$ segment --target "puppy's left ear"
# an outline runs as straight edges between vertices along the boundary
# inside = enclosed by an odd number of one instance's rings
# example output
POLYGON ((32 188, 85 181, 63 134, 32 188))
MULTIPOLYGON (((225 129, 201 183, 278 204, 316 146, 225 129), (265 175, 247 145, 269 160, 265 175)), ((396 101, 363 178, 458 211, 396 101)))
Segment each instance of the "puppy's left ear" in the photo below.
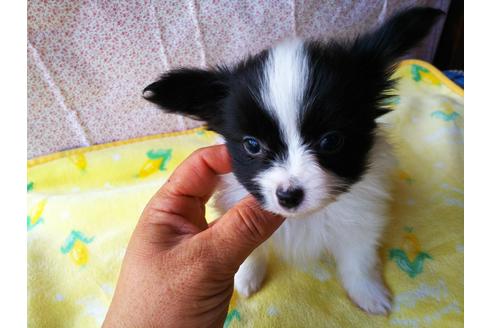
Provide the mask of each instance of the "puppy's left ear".
POLYGON ((357 53, 365 55, 373 59, 382 61, 391 64, 417 45, 430 31, 438 19, 445 13, 441 10, 429 7, 417 7, 408 9, 396 14, 376 30, 357 38, 353 45, 352 50, 357 53))
POLYGON ((358 37, 353 43, 349 49, 349 53, 359 59, 357 70, 359 75, 359 79, 366 82, 364 88, 359 89, 360 99, 371 99, 377 105, 372 113, 375 118, 387 113, 388 109, 383 105, 387 99, 391 96, 395 81, 392 77, 397 60, 418 44, 429 32, 439 17, 444 14, 441 10, 428 7, 417 7, 400 12, 395 15, 376 30, 358 37))
POLYGON ((227 93, 227 88, 225 80, 225 74, 217 70, 187 69, 177 69, 166 73, 157 81, 147 86, 143 91, 143 97, 147 100, 158 105, 162 109, 167 112, 181 114, 197 120, 205 121, 210 129, 215 129, 220 123, 221 118, 220 103, 227 93))

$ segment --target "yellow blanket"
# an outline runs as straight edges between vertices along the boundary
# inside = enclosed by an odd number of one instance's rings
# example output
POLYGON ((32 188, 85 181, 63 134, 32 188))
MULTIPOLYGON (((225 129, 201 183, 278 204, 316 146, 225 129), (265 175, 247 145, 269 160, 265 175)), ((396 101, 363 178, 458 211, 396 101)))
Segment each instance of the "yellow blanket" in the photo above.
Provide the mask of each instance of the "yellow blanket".
MULTIPOLYGON (((463 264, 464 260, 463 223, 463 91, 430 65, 419 61, 404 61, 398 69, 400 97, 394 97, 389 105, 396 109, 381 119, 387 123, 387 130, 397 147, 398 169, 394 174, 394 199, 391 219, 381 252, 385 279, 394 296, 393 311, 389 317, 369 316, 351 304, 336 278, 333 261, 328 258, 304 268, 292 268, 275 259, 269 266, 267 279, 262 290, 246 301, 234 293, 225 327, 274 327, 458 327, 463 325, 463 264)), ((174 168, 194 149, 216 143, 219 136, 200 129, 72 150, 35 159, 28 162, 28 295, 29 327, 97 327, 102 323, 113 293, 125 247, 134 226, 145 204, 174 168)), ((208 218, 216 218, 210 210, 208 218)))

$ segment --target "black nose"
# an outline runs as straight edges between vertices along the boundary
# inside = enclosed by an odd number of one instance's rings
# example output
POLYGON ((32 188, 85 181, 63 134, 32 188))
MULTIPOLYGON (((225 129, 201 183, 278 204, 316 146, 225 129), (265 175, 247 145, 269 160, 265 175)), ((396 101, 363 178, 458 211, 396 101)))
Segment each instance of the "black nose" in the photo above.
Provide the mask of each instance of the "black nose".
POLYGON ((276 191, 276 195, 281 206, 290 209, 298 206, 302 201, 304 197, 304 191, 300 188, 292 187, 285 190, 280 188, 279 187, 276 191))

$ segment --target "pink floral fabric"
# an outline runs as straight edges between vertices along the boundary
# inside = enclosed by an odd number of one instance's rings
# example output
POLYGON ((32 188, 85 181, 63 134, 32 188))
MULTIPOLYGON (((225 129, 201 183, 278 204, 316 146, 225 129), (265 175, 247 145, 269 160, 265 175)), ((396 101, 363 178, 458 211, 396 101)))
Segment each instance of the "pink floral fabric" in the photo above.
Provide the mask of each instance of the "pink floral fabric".
MULTIPOLYGON (((174 1, 156 0, 112 1, 28 0, 28 158, 61 150, 195 127, 201 123, 173 115, 164 113, 141 98, 141 90, 163 72, 169 69, 184 66, 206 67, 220 63, 233 63, 248 54, 253 54, 286 38, 294 36, 313 38, 349 37, 373 27, 400 8, 417 5, 431 5, 447 11, 449 0, 356 1, 338 0, 233 1, 221 0, 194 1, 188 0, 174 1)), ((439 25, 434 33, 412 56, 428 60, 432 58, 442 25, 439 25)))

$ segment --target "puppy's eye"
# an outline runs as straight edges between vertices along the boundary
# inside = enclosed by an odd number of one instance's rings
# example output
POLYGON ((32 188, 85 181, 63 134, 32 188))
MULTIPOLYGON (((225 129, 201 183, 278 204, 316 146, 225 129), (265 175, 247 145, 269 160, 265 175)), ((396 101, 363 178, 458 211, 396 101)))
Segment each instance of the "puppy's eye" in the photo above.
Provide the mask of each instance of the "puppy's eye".
POLYGON ((255 138, 249 137, 245 137, 243 140, 243 146, 246 151, 251 155, 256 155, 260 154, 262 149, 260 144, 255 138))
POLYGON ((321 139, 319 143, 319 148, 321 152, 326 153, 332 153, 336 152, 341 149, 344 143, 344 138, 342 134, 341 133, 336 131, 332 131, 324 135, 321 139))

